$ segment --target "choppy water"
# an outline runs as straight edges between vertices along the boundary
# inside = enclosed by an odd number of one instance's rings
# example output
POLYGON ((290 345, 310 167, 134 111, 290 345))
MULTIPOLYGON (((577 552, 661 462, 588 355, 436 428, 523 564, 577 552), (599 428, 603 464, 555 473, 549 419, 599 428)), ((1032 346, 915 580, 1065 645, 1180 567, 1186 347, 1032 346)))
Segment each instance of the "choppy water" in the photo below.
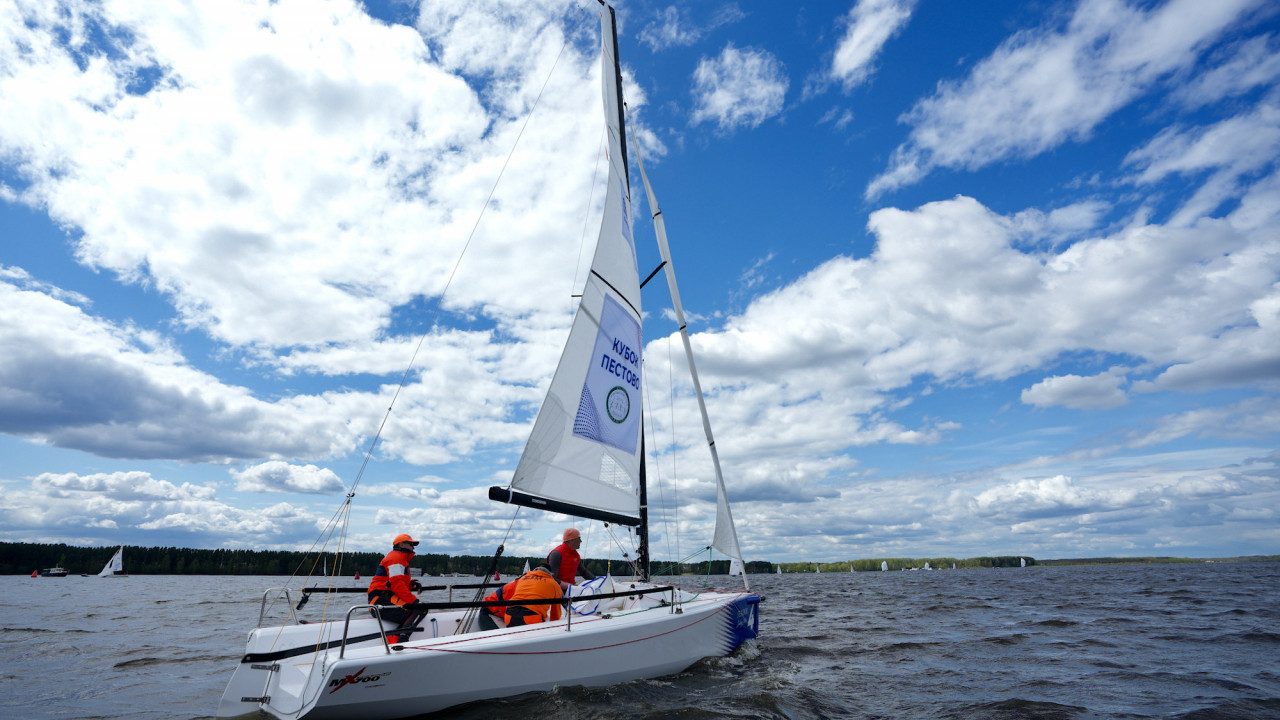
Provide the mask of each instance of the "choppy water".
MULTIPOLYGON (((1025 569, 751 576, 752 588, 763 595, 760 640, 728 658, 704 662, 677 676, 601 689, 575 688, 468 706, 433 718, 550 717, 560 719, 702 718, 917 718, 976 719, 1176 718, 1181 719, 1280 718, 1280 563, 1077 567, 1033 567, 1025 569)), ((261 589, 282 582, 270 578, 162 577, 36 579, 0 576, 0 718, 210 718, 257 614, 261 589)))

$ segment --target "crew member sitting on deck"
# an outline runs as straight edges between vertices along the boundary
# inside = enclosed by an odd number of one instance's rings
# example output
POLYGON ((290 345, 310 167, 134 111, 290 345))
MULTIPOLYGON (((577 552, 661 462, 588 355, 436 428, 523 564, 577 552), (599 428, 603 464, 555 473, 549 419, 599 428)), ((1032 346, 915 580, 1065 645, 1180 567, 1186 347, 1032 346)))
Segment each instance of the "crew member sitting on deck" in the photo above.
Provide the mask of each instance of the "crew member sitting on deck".
POLYGON ((575 528, 566 528, 563 533, 563 542, 549 553, 546 564, 557 579, 562 589, 567 592, 569 587, 575 584, 575 577, 580 576, 587 580, 594 579, 595 575, 583 566, 578 551, 582 543, 580 532, 575 528))
MULTIPOLYGON (((484 601, 509 600, 547 600, 562 598, 560 584, 555 580, 550 569, 544 563, 486 597, 484 601)), ((484 630, 496 629, 504 624, 508 627, 515 627, 543 622, 560 620, 561 615, 560 604, 531 604, 503 607, 483 608, 479 616, 479 629, 484 630)))
POLYGON ((409 534, 399 534, 393 540, 393 549, 381 561, 368 588, 368 600, 370 604, 381 606, 380 613, 382 620, 396 623, 400 633, 387 635, 388 642, 406 642, 413 627, 426 612, 404 609, 404 605, 419 602, 414 592, 421 590, 421 583, 410 578, 409 565, 417 543, 409 534))

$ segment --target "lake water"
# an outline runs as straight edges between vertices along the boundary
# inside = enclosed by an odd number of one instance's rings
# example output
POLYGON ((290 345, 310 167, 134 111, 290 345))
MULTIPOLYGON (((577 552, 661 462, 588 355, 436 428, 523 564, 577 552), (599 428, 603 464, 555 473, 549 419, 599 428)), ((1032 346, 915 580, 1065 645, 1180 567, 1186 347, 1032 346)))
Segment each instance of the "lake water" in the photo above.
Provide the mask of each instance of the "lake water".
MULTIPOLYGON (((975 719, 1175 718, 1188 720, 1280 718, 1280 563, 1190 564, 751 576, 752 589, 762 594, 760 639, 729 657, 704 662, 677 676, 601 689, 572 688, 467 706, 434 718, 553 717, 559 720, 750 718, 928 718, 975 719)), ((140 576, 118 579, 0 577, 0 718, 211 718, 256 617, 263 588, 284 583, 281 578, 140 576)))

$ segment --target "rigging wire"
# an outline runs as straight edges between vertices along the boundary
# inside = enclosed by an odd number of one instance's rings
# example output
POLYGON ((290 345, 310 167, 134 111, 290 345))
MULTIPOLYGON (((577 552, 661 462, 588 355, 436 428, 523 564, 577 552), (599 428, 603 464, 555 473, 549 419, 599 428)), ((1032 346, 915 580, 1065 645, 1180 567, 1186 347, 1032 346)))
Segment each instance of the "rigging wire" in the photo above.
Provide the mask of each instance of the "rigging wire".
MULTIPOLYGON (((441 291, 438 296, 427 325, 428 329, 421 334, 409 361, 399 381, 381 421, 365 453, 360 466, 343 503, 330 520, 329 525, 313 543, 309 552, 315 550, 318 545, 327 546, 326 532, 332 537, 332 527, 341 517, 340 547, 344 545, 350 514, 350 506, 386 427, 398 398, 406 386, 410 375, 426 339, 437 326, 438 318, 446 296, 510 162, 568 44, 566 37, 538 93, 530 107, 495 180, 483 204, 441 291)), ((290 582, 300 574, 304 560, 295 567, 289 578, 290 582)), ((307 576, 308 580, 314 572, 314 564, 311 572, 307 576)))
MULTIPOLYGON (((435 327, 445 297, 472 242, 485 213, 531 119, 568 43, 566 38, 522 124, 509 152, 465 242, 441 292, 437 298, 429 324, 429 328, 435 327)), ((394 393, 385 415, 371 443, 351 488, 350 494, 354 495, 355 490, 361 481, 374 450, 379 441, 396 402, 407 381, 421 348, 432 330, 428 330, 421 335, 408 364, 394 393)))

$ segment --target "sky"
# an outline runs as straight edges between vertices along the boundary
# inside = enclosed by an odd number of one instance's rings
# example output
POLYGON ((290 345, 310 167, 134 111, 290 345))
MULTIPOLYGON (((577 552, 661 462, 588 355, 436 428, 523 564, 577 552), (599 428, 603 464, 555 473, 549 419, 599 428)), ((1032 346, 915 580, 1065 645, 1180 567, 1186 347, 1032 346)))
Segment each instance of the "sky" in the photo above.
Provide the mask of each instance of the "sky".
MULTIPOLYGON (((783 561, 998 555, 1219 557, 1280 552, 1280 6, 1263 0, 1099 0, 975 3, 854 0, 784 3, 621 0, 616 9, 629 119, 661 208, 745 559, 783 561)), ((419 553, 541 555, 569 523, 584 528, 586 557, 618 558, 631 542, 616 529, 490 502, 487 487, 508 484, 559 356, 592 253, 603 201, 598 5, 594 0, 106 2, 0 0, 0 541, 307 550, 316 545, 354 487, 345 547, 380 552, 399 531, 420 539, 419 553)), ((715 481, 662 275, 644 289, 646 424, 654 555, 681 558, 710 543, 715 481)), ((641 276, 660 263, 633 156, 632 203, 641 276)))

